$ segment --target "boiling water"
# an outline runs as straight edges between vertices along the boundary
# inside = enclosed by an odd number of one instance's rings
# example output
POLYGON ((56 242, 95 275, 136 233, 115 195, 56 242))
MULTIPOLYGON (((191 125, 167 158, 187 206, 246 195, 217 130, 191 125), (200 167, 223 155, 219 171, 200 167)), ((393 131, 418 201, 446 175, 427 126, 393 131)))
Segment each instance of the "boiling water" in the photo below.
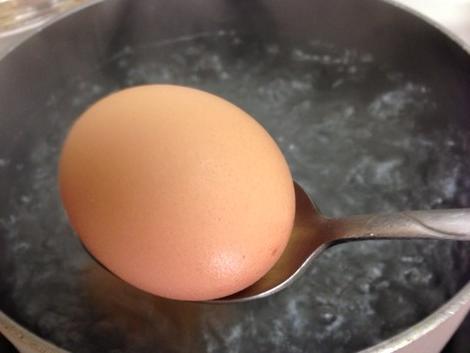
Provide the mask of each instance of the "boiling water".
POLYGON ((44 122, 44 133, 27 142, 32 147, 23 160, 11 160, 8 155, 0 156, 0 176, 15 176, 15 185, 10 191, 9 213, 0 215, 0 245, 8 249, 7 257, 0 259, 0 275, 6 286, 0 290, 1 306, 28 328, 72 352, 234 352, 305 352, 346 353, 367 347, 404 329, 429 314, 453 294, 469 274, 469 247, 451 242, 427 241, 371 241, 339 245, 325 252, 294 285, 273 297, 255 302, 233 305, 214 305, 174 302, 152 297, 128 286, 99 267, 89 258, 68 226, 57 192, 56 165, 61 143, 74 118, 88 105, 109 92, 127 86, 149 83, 176 83, 204 89, 224 97, 243 108, 260 121, 279 143, 296 178, 327 215, 338 216, 370 212, 453 207, 470 207, 470 190, 469 135, 450 123, 443 110, 433 99, 434 92, 425 84, 376 60, 371 54, 339 49, 315 41, 303 46, 288 46, 278 43, 260 43, 229 32, 184 38, 137 48, 126 47, 89 76, 71 77, 67 87, 51 94, 39 116, 44 122), (436 128, 436 117, 442 123, 436 128))

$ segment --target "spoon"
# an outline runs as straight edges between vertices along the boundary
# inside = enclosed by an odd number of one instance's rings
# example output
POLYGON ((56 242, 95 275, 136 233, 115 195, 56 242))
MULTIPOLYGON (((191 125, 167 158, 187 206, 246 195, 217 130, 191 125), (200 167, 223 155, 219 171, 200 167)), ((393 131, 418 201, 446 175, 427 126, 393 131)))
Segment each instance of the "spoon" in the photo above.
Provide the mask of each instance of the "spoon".
POLYGON ((295 183, 296 207, 296 214, 293 229, 287 246, 280 258, 267 274, 246 289, 229 296, 209 301, 211 303, 234 303, 248 301, 269 296, 285 288, 298 278, 312 261, 324 250, 333 245, 347 241, 377 239, 437 239, 470 241, 470 209, 435 210, 421 211, 409 211, 387 214, 380 214, 362 215, 336 219, 323 216, 313 202, 299 184, 295 183))

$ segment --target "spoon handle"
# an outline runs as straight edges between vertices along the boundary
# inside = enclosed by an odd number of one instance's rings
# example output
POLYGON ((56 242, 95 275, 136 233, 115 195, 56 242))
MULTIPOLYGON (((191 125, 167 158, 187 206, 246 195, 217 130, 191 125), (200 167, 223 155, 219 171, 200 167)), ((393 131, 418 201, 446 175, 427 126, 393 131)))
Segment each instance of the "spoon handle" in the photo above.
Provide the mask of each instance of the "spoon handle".
POLYGON ((331 236, 336 240, 370 239, 383 238, 414 238, 441 239, 470 241, 470 209, 453 209, 449 210, 407 211, 397 213, 353 216, 345 218, 335 219, 327 219, 324 225, 331 236))

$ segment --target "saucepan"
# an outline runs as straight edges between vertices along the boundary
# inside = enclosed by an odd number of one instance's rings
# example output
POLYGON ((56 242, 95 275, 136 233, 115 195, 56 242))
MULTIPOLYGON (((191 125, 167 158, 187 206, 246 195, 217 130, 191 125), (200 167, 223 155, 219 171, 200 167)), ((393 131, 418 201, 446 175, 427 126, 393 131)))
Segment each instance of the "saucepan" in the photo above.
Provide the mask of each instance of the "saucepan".
MULTIPOLYGON (((173 0, 111 0, 93 2, 35 32, 0 60, 0 332, 22 352, 299 352, 409 352, 430 353, 440 351, 466 315, 470 305, 470 244, 432 240, 397 240, 363 241, 337 245, 318 257, 299 280, 278 294, 252 302, 224 305, 177 302, 153 297, 125 284, 98 265, 83 248, 69 226, 59 200, 56 179, 58 153, 66 132, 76 117, 92 102, 120 88, 147 83, 172 83, 205 89, 234 102, 260 121, 281 146, 296 179, 326 215, 336 217, 357 214, 403 210, 470 207, 470 55, 464 47, 433 24, 388 2, 373 0, 173 0)), ((446 352, 468 352, 470 341, 462 334, 446 352)))

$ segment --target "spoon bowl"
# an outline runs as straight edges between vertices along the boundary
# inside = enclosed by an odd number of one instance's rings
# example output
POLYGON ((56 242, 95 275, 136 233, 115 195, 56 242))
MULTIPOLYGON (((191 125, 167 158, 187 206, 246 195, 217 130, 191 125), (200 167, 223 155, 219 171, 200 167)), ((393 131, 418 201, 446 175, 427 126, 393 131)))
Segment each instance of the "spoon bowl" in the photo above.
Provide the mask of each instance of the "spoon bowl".
MULTIPOLYGON (((319 254, 330 246, 349 241, 391 239, 433 239, 463 241, 470 241, 470 208, 458 209, 415 211, 405 211, 394 213, 360 215, 342 218, 329 218, 321 214, 318 208, 305 191, 298 183, 294 182, 296 205, 296 211, 294 223, 288 243, 282 255, 272 268, 262 277, 252 285, 240 291, 229 296, 202 302, 211 303, 235 303, 249 301, 266 297, 278 292, 293 283, 319 254)), ((84 246, 86 252, 99 264, 105 269, 110 271, 84 246)))

